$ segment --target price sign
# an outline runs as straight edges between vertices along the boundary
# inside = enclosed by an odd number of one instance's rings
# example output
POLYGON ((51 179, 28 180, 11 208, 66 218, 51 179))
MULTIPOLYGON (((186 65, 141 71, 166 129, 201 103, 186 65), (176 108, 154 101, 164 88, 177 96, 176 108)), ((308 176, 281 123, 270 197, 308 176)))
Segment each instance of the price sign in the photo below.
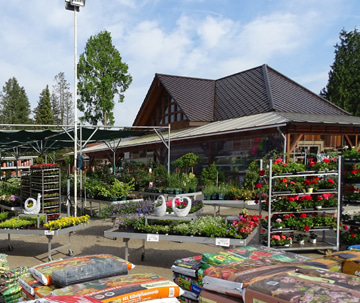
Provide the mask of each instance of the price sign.
POLYGON ((229 247, 230 245, 230 239, 228 238, 216 238, 215 243, 216 245, 221 246, 229 247))
POLYGON ((147 234, 147 241, 150 242, 159 242, 159 235, 157 234, 147 234))
POLYGON ((55 235, 55 232, 53 231, 45 230, 44 233, 46 235, 55 235))

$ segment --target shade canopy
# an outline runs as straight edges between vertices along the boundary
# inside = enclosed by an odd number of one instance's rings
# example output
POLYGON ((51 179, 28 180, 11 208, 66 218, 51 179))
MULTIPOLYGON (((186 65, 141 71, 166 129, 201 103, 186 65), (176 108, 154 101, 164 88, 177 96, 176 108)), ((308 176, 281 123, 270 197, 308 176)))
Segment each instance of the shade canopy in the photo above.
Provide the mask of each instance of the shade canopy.
MULTIPOLYGON (((74 128, 68 129, 63 128, 62 130, 52 130, 48 129, 42 130, 0 130, 0 152, 6 151, 10 151, 17 147, 20 150, 28 150, 35 149, 41 154, 67 148, 74 148, 74 128)), ((144 129, 123 128, 115 129, 102 129, 95 127, 79 127, 77 137, 79 146, 83 148, 90 143, 111 141, 132 136, 137 136, 145 134, 147 132, 152 131, 152 128, 144 129)))

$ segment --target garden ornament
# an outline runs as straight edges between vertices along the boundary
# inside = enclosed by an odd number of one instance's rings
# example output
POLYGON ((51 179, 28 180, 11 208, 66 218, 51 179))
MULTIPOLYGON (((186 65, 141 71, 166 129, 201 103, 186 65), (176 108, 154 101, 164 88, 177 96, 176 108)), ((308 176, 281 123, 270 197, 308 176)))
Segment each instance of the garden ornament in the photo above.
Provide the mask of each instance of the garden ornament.
POLYGON ((41 199, 41 195, 42 194, 38 193, 37 200, 36 200, 33 198, 29 198, 25 201, 24 208, 25 208, 24 213, 27 214, 37 214, 40 212, 41 206, 40 197, 41 199), (32 206, 28 207, 29 202, 30 203, 32 203, 32 206))
POLYGON ((192 205, 191 200, 189 197, 175 196, 172 201, 172 206, 173 212, 177 215, 175 216, 183 217, 187 216, 189 213, 191 209, 192 205), (184 203, 183 202, 185 198, 187 201, 186 207, 181 209, 176 206, 176 200, 179 200, 180 203, 184 203))
POLYGON ((165 215, 166 213, 166 201, 163 195, 160 195, 154 202, 154 212, 155 216, 156 216, 160 217, 165 215), (161 204, 162 205, 158 206, 157 205, 160 199, 161 200, 161 204))

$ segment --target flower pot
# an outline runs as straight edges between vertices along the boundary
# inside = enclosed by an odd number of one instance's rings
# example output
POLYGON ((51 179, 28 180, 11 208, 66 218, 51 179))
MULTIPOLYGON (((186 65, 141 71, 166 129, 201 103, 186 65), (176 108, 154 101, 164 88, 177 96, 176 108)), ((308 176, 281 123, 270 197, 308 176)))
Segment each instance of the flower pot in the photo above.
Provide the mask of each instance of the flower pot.
POLYGON ((322 209, 322 206, 320 205, 316 205, 315 208, 318 209, 322 209))
POLYGON ((299 240, 299 245, 304 245, 305 244, 305 240, 299 240))
POLYGON ((309 239, 309 241, 310 243, 315 244, 316 242, 316 238, 314 239, 309 239))
POLYGON ((312 193, 313 192, 313 188, 308 188, 307 191, 308 193, 312 193))

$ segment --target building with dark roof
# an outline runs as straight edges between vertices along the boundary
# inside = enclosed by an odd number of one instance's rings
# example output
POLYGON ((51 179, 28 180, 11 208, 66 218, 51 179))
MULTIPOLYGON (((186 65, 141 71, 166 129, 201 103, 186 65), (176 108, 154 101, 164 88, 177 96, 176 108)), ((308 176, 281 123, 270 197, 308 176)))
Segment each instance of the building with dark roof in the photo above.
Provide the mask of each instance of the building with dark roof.
MULTIPOLYGON (((214 162, 228 174, 237 177, 244 172, 252 160, 261 158, 270 151, 275 150, 286 153, 288 158, 301 156, 302 146, 314 153, 336 151, 344 145, 358 146, 358 136, 360 129, 360 117, 352 117, 349 113, 319 96, 266 65, 262 65, 239 73, 215 80, 156 74, 132 126, 171 126, 171 153, 170 162, 189 152, 199 155, 205 164, 214 162)), ((122 141, 119 146, 120 154, 127 160, 156 161, 166 164, 168 160, 167 155, 167 148, 156 134, 122 141)), ((84 150, 87 155, 100 156, 108 147, 100 145, 84 150)))

